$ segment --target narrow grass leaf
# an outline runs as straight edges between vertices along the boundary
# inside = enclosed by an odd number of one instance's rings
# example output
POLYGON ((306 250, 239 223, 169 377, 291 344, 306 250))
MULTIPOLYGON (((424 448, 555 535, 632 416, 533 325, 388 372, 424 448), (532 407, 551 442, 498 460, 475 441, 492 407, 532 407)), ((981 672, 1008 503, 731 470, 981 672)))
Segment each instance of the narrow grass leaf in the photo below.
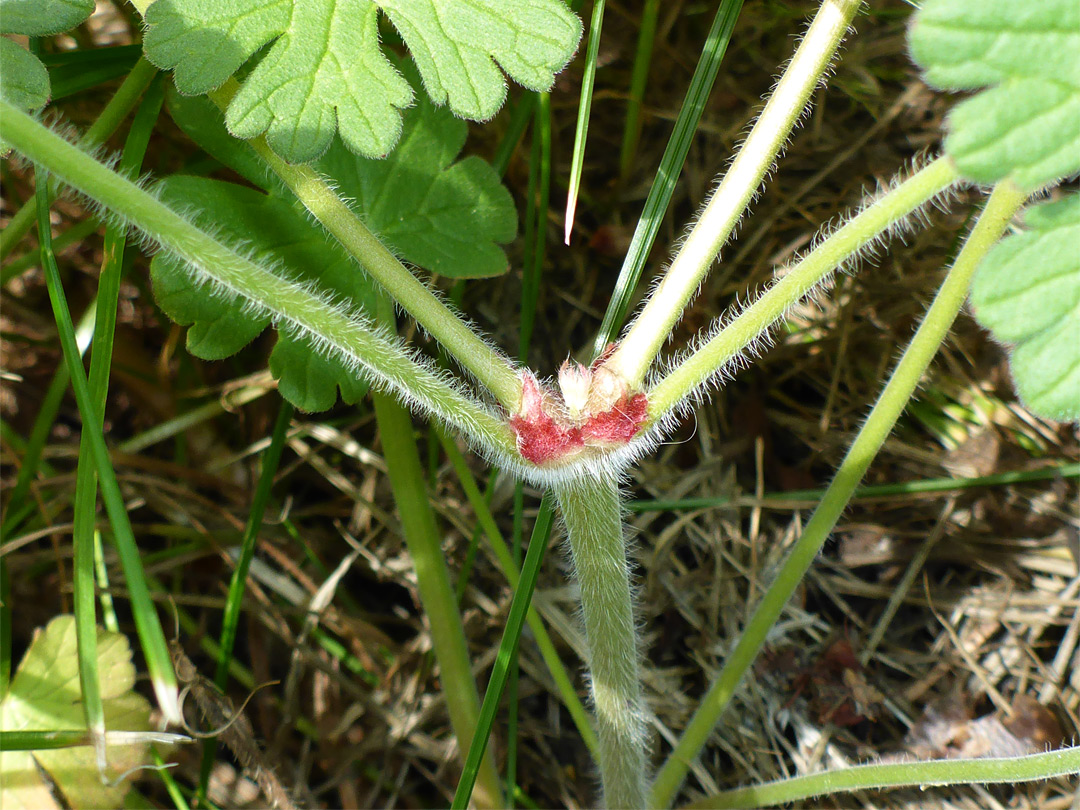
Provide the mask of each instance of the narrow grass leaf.
MULTIPOLYGON (((428 497, 423 469, 415 442, 411 413, 394 398, 386 394, 372 393, 376 418, 393 494, 407 547, 414 564, 420 598, 430 626, 433 645, 452 726, 461 750, 466 750, 472 743, 479 713, 479 698, 472 672, 464 630, 442 548, 442 538, 428 497)), ((478 763, 480 792, 476 803, 482 807, 502 807, 502 796, 493 755, 478 763)), ((387 329, 393 329, 394 313, 390 299, 384 295, 379 298, 379 320, 387 329)))
POLYGON ((518 645, 522 628, 529 608, 554 520, 554 499, 549 495, 544 495, 536 520, 518 586, 516 587, 497 656, 480 711, 480 717, 468 753, 462 775, 457 787, 452 806, 456 810, 463 810, 468 806, 487 745, 515 651, 518 645))
POLYGON ((641 131, 643 99, 648 77, 656 31, 660 0, 645 0, 641 15, 640 26, 627 101, 626 117, 619 162, 621 179, 625 182, 631 173, 641 131))
POLYGON ((592 14, 579 102, 564 224, 564 244, 569 245, 575 215, 584 159, 591 110, 597 58, 605 4, 605 0, 595 0, 592 14))
POLYGON ((527 363, 528 353, 535 321, 540 282, 546 250, 547 221, 550 203, 551 155, 551 119, 550 94, 541 93, 536 96, 532 154, 530 163, 529 202, 526 215, 525 264, 523 276, 520 314, 521 322, 519 337, 519 357, 523 363, 527 363))
MULTIPOLYGON (((477 518, 478 528, 488 540, 492 553, 511 587, 517 589, 519 582, 519 568, 490 510, 490 490, 482 495, 463 455, 454 442, 444 431, 440 430, 438 434, 448 458, 458 477, 464 492, 477 518)), ((561 698, 587 747, 593 752, 596 748, 596 737, 587 712, 560 657, 541 617, 535 607, 530 606, 527 619, 542 657, 547 666, 561 698)))
MULTIPOLYGON (((97 508, 97 478, 89 436, 84 428, 80 441, 73 514, 73 597, 80 683, 82 687, 84 712, 97 755, 99 771, 106 768, 105 721, 97 663, 97 623, 95 593, 95 551, 97 508)), ((102 430, 108 390, 120 286, 128 229, 118 223, 111 223, 106 230, 103 262, 100 270, 93 342, 88 382, 98 421, 95 429, 102 430)), ((120 160, 119 170, 137 176, 163 101, 163 83, 159 76, 149 87, 132 123, 120 160)), ((46 172, 38 174, 37 195, 48 202, 49 192, 46 172)), ((46 227, 41 234, 41 240, 52 239, 46 227)))
MULTIPOLYGON (((226 689, 248 575, 258 536, 285 445, 294 410, 292 404, 282 399, 268 445, 262 457, 262 467, 253 497, 240 548, 226 598, 214 682, 223 693, 226 689)), ((204 740, 198 795, 205 798, 217 745, 217 739, 204 740)))
MULTIPOLYGON (((179 722, 178 689, 159 617, 151 601, 138 548, 101 428, 102 420, 98 413, 82 364, 68 307, 55 257, 44 239, 42 245, 42 265, 67 367, 85 432, 90 436, 90 445, 100 484, 128 587, 133 615, 154 690, 165 717, 172 722, 179 722)), ((44 205, 37 206, 42 233, 49 231, 48 200, 43 197, 44 205)))

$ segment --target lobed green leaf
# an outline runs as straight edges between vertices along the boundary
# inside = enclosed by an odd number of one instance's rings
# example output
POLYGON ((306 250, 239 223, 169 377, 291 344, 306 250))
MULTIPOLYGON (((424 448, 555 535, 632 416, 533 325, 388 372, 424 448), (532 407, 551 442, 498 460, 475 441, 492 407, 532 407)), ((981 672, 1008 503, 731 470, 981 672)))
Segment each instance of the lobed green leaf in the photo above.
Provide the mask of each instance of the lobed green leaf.
POLYGON ((1029 208, 1023 219, 1028 230, 1006 237, 989 252, 974 279, 971 301, 977 319, 1001 341, 1015 345, 1011 352, 1011 369, 1021 399, 1034 411, 1053 420, 1072 420, 1080 418, 1080 249, 1080 195, 1073 194, 1062 200, 1029 208))
POLYGON ((1080 5, 1072 0, 1041 0, 1037 3, 1016 3, 1011 0, 927 0, 916 15, 909 37, 912 56, 923 69, 928 83, 945 90, 972 90, 989 88, 958 104, 948 118, 945 148, 965 176, 978 182, 992 183, 1008 177, 1023 190, 1033 190, 1080 171, 1080 5))
MULTIPOLYGON (((95 0, 0 0, 0 31, 33 37, 57 34, 79 25, 91 15, 95 8, 95 0)), ((0 96, 15 106, 27 111, 36 111, 48 103, 52 95, 48 71, 38 57, 7 37, 0 37, 0 96)), ((0 141, 0 153, 7 152, 6 147, 0 141)))
POLYGON ((225 114, 229 132, 246 139, 265 133, 271 148, 289 162, 309 162, 326 152, 336 130, 350 151, 371 158, 389 154, 401 132, 401 110, 413 102, 413 90, 379 47, 377 8, 382 7, 413 53, 429 96, 462 117, 483 121, 496 113, 505 98, 506 84, 500 67, 519 83, 532 89, 547 89, 573 53, 581 33, 580 21, 558 0, 526 0, 509 4, 494 0, 336 0, 222 0, 213 4, 197 0, 157 0, 146 12, 148 28, 144 42, 147 58, 161 67, 174 69, 177 88, 184 94, 201 94, 217 87, 265 47, 225 114))

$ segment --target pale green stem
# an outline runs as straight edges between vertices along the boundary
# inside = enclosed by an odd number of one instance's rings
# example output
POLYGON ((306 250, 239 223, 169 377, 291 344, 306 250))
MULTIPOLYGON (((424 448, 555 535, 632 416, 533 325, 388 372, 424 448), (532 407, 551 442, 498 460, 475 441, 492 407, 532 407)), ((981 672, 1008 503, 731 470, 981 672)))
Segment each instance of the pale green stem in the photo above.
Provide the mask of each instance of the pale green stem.
POLYGON ((745 673, 753 661, 775 623, 838 520, 858 484, 898 419, 965 301, 975 268, 1004 230, 1026 195, 1005 184, 997 186, 922 322, 806 526, 724 664, 653 784, 649 807, 669 807, 691 764, 707 741, 745 673))
POLYGON ((604 806, 611 808, 644 808, 646 785, 645 729, 639 672, 639 650, 617 482, 611 477, 599 475, 559 483, 553 487, 567 528, 580 595, 589 651, 590 689, 595 711, 604 806))
POLYGON ((956 181, 959 174, 948 159, 939 158, 863 211, 817 247, 713 338, 683 361, 649 392, 649 421, 657 420, 699 389, 712 376, 756 341, 795 303, 822 282, 833 270, 865 247, 898 221, 903 219, 956 181))
POLYGON ((619 375, 633 388, 640 388, 646 374, 687 304, 698 288, 720 250, 744 212, 807 105, 860 4, 860 0, 825 0, 761 114, 755 123, 731 166, 710 197, 699 218, 660 282, 606 364, 609 369, 619 375))
MULTIPOLYGON (((101 144, 113 134, 134 106, 157 72, 156 68, 144 58, 140 58, 93 124, 89 127, 78 141, 79 145, 88 148, 101 144)), ((27 232, 35 219, 37 206, 37 195, 33 194, 13 217, 0 235, 0 259, 7 257, 11 250, 27 232)))
POLYGON ((838 769, 725 791, 684 806, 682 810, 706 810, 713 808, 732 810, 743 808, 775 807, 823 795, 861 790, 913 787, 923 790, 929 787, 968 784, 1016 783, 1048 779, 1080 773, 1080 746, 1012 758, 978 758, 869 764, 838 769))
POLYGON ((458 428, 488 451, 507 456, 516 456, 516 441, 503 419, 461 392, 435 372, 417 363, 401 345, 374 329, 369 322, 321 299, 303 286, 270 272, 218 241, 130 181, 107 168, 8 103, 0 99, 0 130, 5 141, 64 181, 135 226, 168 251, 183 260, 189 272, 234 295, 240 296, 274 319, 275 323, 305 336, 345 363, 363 368, 411 405, 419 406, 458 428))
MULTIPOLYGON (((509 360, 486 343, 470 326, 451 310, 406 268, 369 229, 318 173, 307 165, 290 165, 275 154, 260 136, 247 142, 311 213, 392 297, 407 312, 427 331, 446 348, 447 352, 489 390, 499 403, 510 412, 516 412, 520 404, 522 384, 517 372, 509 360)), ((240 85, 233 78, 208 95, 223 111, 240 85)))

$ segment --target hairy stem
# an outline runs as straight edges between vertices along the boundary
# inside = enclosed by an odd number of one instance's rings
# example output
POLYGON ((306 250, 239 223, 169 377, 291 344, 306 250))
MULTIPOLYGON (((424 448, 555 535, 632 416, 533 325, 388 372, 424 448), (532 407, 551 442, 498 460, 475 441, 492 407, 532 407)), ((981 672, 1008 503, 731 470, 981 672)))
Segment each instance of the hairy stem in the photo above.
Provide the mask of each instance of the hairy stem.
POLYGON ((505 457, 516 457, 516 440, 502 419, 452 385, 439 374, 416 361, 404 347, 376 329, 366 319, 342 310, 309 290, 258 265, 217 240, 135 184, 95 160, 8 103, 0 99, 0 131, 5 141, 64 181, 130 223, 179 259, 197 280, 209 282, 216 290, 243 298, 258 311, 270 315, 277 326, 304 336, 346 365, 365 369, 372 377, 408 402, 455 426, 488 452, 505 457))
POLYGON ((860 4, 860 0, 825 0, 792 59, 730 168, 710 197, 700 217, 664 276, 606 364, 609 369, 619 375, 633 388, 639 388, 648 370, 684 309, 747 207, 809 101, 860 4))
MULTIPOLYGON (((109 138, 117 129, 133 108, 157 72, 156 68, 143 57, 138 60, 112 98, 79 140, 80 145, 87 148, 97 146, 109 138)), ((27 232, 35 219, 38 198, 35 194, 27 199, 23 206, 11 219, 0 235, 0 259, 4 259, 27 232)))
MULTIPOLYGON (((522 384, 511 362, 490 346, 464 321, 452 311, 404 266, 336 193, 319 173, 308 166, 288 164, 274 153, 261 136, 247 142, 308 210, 401 306, 407 312, 444 347, 453 358, 491 392, 501 405, 509 411, 516 411, 520 403, 522 384)), ((231 78, 219 89, 207 95, 224 111, 240 85, 231 78)))
POLYGON ((649 807, 666 807, 671 803, 693 759, 698 755, 788 601, 831 532, 869 466, 892 429, 938 349, 965 300, 975 268, 1001 234, 1027 195, 1004 183, 995 189, 976 225, 949 272, 924 319, 904 353, 797 542, 759 604, 717 678, 707 692, 683 734, 653 783, 649 807))
POLYGON ((962 784, 1016 783, 1043 780, 1080 773, 1080 746, 1024 756, 1004 758, 968 758, 955 760, 912 761, 889 763, 875 763, 836 769, 725 791, 685 806, 682 810, 695 810, 773 807, 833 793, 905 787, 917 787, 924 791, 930 786, 948 786, 962 784))
POLYGON ((630 581, 617 484, 613 477, 600 475, 557 484, 554 489, 567 528, 580 592, 589 650, 590 688, 596 716, 604 806, 611 808, 644 808, 646 785, 645 733, 639 672, 639 648, 633 612, 630 581))
POLYGON ((892 226, 957 181, 958 172, 948 159, 939 158, 864 210, 822 243, 790 270, 753 304, 654 386, 649 395, 649 419, 653 422, 676 407, 763 335, 794 304, 818 285, 839 266, 879 237, 892 226))

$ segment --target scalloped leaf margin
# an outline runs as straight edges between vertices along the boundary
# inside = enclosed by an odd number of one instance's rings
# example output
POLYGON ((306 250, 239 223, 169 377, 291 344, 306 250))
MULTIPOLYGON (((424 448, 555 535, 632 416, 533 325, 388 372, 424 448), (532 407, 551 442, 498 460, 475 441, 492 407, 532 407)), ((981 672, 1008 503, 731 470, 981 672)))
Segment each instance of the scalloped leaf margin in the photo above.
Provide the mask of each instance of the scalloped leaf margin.
POLYGON ((380 47, 378 13, 380 8, 404 39, 423 78, 426 92, 438 104, 447 104, 456 115, 479 122, 493 117, 507 95, 504 73, 529 90, 547 90, 575 51, 582 31, 580 20, 558 0, 365 0, 158 0, 147 9, 144 48, 149 61, 174 72, 177 89, 188 95, 202 94, 220 86, 250 59, 255 64, 227 109, 226 122, 231 133, 245 139, 265 134, 270 147, 288 162, 308 162, 325 153, 337 131, 349 150, 366 157, 384 157, 394 146, 401 132, 401 111, 414 101, 411 88, 380 47))
POLYGON ((1004 238, 989 252, 979 268, 973 284, 971 302, 977 320, 1003 342, 1011 345, 1010 363, 1018 395, 1031 410, 1047 418, 1062 421, 1080 420, 1080 195, 1073 194, 1061 200, 1034 206, 1024 212, 1025 231, 1004 238))
POLYGON ((993 183, 1009 178, 1021 189, 1031 191, 1080 172, 1080 4, 1073 0, 1042 0, 1018 3, 1013 0, 926 0, 914 17, 908 38, 913 59, 924 69, 926 82, 939 89, 956 91, 984 89, 956 105, 947 117, 945 149, 965 177, 980 183, 993 183))

